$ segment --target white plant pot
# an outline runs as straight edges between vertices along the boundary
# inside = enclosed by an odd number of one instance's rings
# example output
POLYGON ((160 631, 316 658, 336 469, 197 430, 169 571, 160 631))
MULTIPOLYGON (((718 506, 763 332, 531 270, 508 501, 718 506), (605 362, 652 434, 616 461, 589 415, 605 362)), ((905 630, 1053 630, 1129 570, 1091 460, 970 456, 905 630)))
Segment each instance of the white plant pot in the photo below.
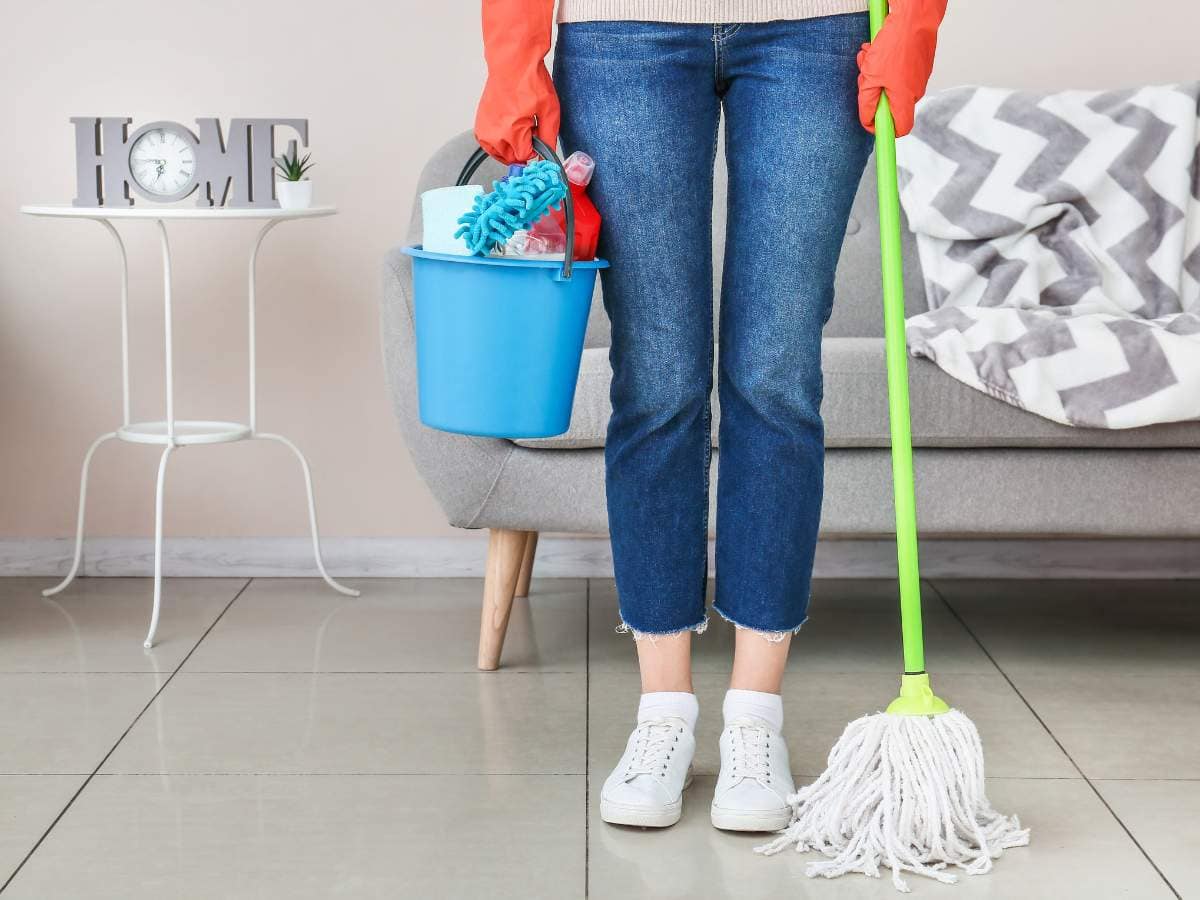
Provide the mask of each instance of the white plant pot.
POLYGON ((306 179, 301 181, 276 180, 276 193, 279 204, 282 209, 289 210, 308 209, 312 204, 313 183, 306 179))

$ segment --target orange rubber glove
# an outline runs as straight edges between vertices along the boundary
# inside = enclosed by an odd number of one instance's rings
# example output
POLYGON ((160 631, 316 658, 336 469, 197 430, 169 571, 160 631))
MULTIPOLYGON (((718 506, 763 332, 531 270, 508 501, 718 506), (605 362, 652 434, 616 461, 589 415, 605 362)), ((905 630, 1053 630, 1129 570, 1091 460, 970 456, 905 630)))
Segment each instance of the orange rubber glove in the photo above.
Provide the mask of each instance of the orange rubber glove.
POLYGON ((492 157, 506 164, 525 163, 535 155, 531 141, 536 116, 536 134, 551 147, 556 146, 560 122, 559 101, 544 59, 550 48, 554 14, 554 0, 482 0, 482 15, 484 51, 488 69, 488 78, 476 113, 475 136, 481 147, 492 157))
POLYGON ((890 11, 874 41, 864 44, 858 56, 859 75, 859 115, 863 127, 874 134, 874 120, 881 92, 886 92, 898 137, 907 134, 913 129, 916 102, 924 95, 933 68, 938 28, 946 12, 947 0, 892 0, 890 11))

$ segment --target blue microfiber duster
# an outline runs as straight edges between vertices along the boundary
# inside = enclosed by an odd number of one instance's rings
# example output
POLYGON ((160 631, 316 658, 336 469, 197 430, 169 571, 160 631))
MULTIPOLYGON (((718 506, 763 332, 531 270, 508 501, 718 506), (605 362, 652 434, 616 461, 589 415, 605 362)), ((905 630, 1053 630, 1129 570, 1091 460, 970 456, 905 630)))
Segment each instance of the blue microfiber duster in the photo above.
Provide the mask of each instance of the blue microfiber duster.
POLYGON ((493 192, 476 197, 471 210, 458 219, 461 226, 454 235, 463 239, 472 255, 486 255, 499 245, 504 245, 517 231, 526 230, 552 208, 558 209, 567 191, 557 165, 551 161, 541 160, 527 165, 522 172, 493 183, 493 192))

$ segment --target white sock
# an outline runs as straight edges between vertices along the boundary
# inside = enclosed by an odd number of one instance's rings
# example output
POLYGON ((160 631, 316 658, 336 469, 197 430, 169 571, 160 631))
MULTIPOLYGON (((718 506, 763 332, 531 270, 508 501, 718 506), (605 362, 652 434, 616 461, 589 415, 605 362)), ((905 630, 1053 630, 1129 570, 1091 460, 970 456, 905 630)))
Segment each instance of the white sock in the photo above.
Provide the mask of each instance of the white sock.
POLYGON ((650 720, 669 717, 681 719, 686 723, 690 731, 694 733, 698 717, 698 701, 692 692, 650 692, 641 694, 638 713, 638 723, 650 720))
POLYGON ((767 722, 776 732, 781 731, 783 722, 782 697, 778 694, 738 689, 728 689, 723 704, 723 714, 725 725, 742 716, 752 716, 767 722))

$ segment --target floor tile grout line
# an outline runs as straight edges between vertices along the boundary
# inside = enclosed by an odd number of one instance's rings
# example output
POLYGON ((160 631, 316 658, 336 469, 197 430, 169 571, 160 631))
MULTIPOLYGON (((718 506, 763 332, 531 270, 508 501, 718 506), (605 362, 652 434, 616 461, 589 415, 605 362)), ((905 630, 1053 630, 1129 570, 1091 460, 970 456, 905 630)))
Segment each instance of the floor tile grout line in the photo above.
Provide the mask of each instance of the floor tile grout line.
POLYGON ((590 897, 590 726, 590 641, 591 579, 585 579, 585 742, 584 775, 585 796, 584 811, 585 861, 584 872, 584 898, 590 897))
MULTIPOLYGON (((979 648, 993 668, 991 675, 998 675, 1007 678, 997 662, 963 620, 950 606, 948 602, 930 578, 920 577, 921 599, 925 596, 924 588, 928 587, 937 597, 953 618, 970 638, 979 648)), ((968 675, 973 673, 961 672, 955 672, 951 670, 938 668, 939 674, 950 676, 968 675)))
POLYGON ((1071 755, 1063 744, 987 648, 978 635, 974 632, 933 581, 927 579, 926 582, 954 618, 958 621, 997 669, 1014 692, 1080 775, 1083 780, 1152 867, 1177 900, 1182 900, 1182 896, 1172 883, 1116 812, 1091 779, 1071 755))
MULTIPOLYGON (((516 771, 494 772, 473 771, 469 772, 433 772, 413 770, 409 771, 380 771, 376 772, 346 771, 255 772, 203 771, 150 771, 95 773, 98 778, 143 778, 147 777, 162 778, 335 778, 561 778, 577 779, 584 776, 585 772, 526 772, 516 771)), ((61 772, 54 775, 21 775, 21 777, 64 777, 61 772)), ((84 775, 87 773, 66 773, 73 775, 84 775)))
MULTIPOLYGON (((481 672, 476 669, 424 670, 344 670, 280 669, 260 670, 194 669, 184 675, 241 676, 259 676, 276 675, 299 676, 476 676, 489 679, 527 675, 578 676, 587 674, 581 670, 518 670, 481 672)), ((0 678, 22 678, 51 675, 74 676, 148 676, 173 674, 174 670, 131 670, 109 671, 48 670, 23 672, 0 672, 0 678)), ((789 664, 788 674, 800 677, 837 676, 892 675, 894 669, 805 669, 794 661, 789 664)), ((999 673, 942 667, 938 671, 942 675, 966 677, 990 677, 999 673)), ((638 668, 609 668, 596 674, 602 677, 630 676, 639 674, 638 668)), ((693 674, 703 676, 729 676, 732 668, 693 668, 693 674)), ((1157 678, 1161 676, 1122 673, 1122 678, 1157 678)), ((1183 675, 1174 677, 1191 678, 1200 676, 1183 675)))
POLYGON ((66 814, 129 733, 166 688, 191 656, 220 620, 250 585, 254 579, 248 577, 230 600, 199 637, 193 646, 141 709, 70 798, 19 863, 0 886, 0 895, 4 892, 53 830, 66 814))
MULTIPOLYGON (((291 669, 271 670, 204 670, 192 669, 186 675, 233 675, 237 676, 274 675, 317 676, 333 675, 348 676, 401 676, 424 675, 449 676, 462 675, 490 679, 512 676, 533 675, 577 676, 585 673, 581 671, 563 670, 540 670, 492 671, 482 672, 477 669, 447 670, 316 670, 291 669)), ((21 673, 24 674, 163 674, 161 673, 71 673, 21 673)))

